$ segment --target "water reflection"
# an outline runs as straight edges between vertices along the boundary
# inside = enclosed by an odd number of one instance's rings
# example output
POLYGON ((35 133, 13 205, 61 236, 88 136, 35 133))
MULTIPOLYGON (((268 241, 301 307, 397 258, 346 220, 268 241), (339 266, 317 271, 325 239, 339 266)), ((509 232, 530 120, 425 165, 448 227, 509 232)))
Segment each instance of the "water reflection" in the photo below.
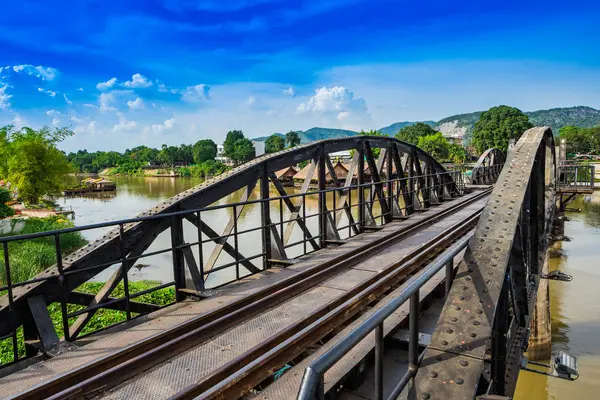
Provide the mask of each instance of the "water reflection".
POLYGON ((599 299, 600 273, 599 267, 600 253, 600 191, 593 195, 578 199, 570 204, 569 208, 582 210, 579 212, 566 212, 570 220, 565 223, 565 235, 571 237, 573 241, 561 243, 562 253, 561 257, 551 259, 550 270, 557 269, 574 276, 572 283, 550 281, 550 289, 552 324, 552 347, 553 353, 563 350, 579 357, 580 378, 575 383, 525 372, 520 373, 515 399, 526 400, 600 398, 600 332, 600 303, 599 299))

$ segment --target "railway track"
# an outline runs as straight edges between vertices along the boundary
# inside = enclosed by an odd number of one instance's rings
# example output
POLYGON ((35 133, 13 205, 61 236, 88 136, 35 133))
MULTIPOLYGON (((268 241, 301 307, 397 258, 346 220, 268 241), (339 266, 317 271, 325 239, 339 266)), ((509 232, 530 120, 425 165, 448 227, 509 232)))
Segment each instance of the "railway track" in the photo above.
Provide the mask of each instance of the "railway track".
MULTIPOLYGON (((94 397, 128 379, 225 331, 230 328, 303 292, 317 284, 365 260, 404 238, 425 228, 488 195, 490 191, 486 190, 439 213, 432 215, 410 225, 406 229, 383 236, 368 246, 356 248, 347 253, 282 280, 213 312, 205 314, 127 347, 122 350, 46 381, 10 398, 12 399, 35 399, 40 398, 65 399, 94 397)), ((173 399, 185 399, 199 396, 203 398, 238 398, 267 377, 277 368, 305 351, 307 347, 345 323, 364 308, 407 279, 429 260, 474 227, 481 211, 479 210, 466 219, 453 225, 384 270, 319 309, 309 317, 292 325, 219 368, 175 395, 173 399), (313 328, 308 332, 304 329, 309 326, 313 328)))

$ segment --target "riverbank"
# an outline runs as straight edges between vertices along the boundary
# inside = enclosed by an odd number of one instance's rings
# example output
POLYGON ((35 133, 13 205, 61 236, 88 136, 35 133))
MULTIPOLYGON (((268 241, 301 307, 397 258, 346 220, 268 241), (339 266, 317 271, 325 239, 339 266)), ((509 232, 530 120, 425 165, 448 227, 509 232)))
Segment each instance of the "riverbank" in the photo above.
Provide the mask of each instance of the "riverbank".
POLYGON ((211 160, 199 164, 193 165, 183 166, 172 168, 156 168, 154 169, 141 167, 136 165, 132 166, 130 165, 106 168, 97 174, 101 176, 125 176, 148 177, 192 177, 205 179, 211 177, 216 176, 232 168, 219 162, 211 160))

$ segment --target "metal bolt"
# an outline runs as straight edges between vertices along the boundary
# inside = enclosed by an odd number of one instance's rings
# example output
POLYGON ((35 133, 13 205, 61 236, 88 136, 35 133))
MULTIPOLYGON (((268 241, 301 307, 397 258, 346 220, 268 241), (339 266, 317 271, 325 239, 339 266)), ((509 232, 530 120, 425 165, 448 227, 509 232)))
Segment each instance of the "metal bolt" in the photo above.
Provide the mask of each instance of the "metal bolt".
POLYGON ((422 393, 421 396, 420 396, 422 400, 426 400, 430 399, 430 394, 428 393, 422 393))
POLYGON ((457 318, 453 317, 449 320, 451 320, 451 322, 457 322, 457 318))
POLYGON ((468 362, 465 360, 460 360, 459 364, 464 367, 468 366, 468 362))
POLYGON ((458 379, 455 379, 455 383, 459 385, 463 384, 464 382, 464 380, 460 378, 456 378, 458 379))
POLYGON ((442 340, 441 343, 444 347, 445 346, 449 344, 448 343, 446 340, 442 340))
POLYGON ((433 371, 429 373, 429 376, 432 378, 436 378, 438 375, 438 373, 434 371, 433 371))
POLYGON ((478 321, 473 321, 473 325, 478 326, 476 325, 480 325, 480 322, 478 321))
POLYGON ((457 311, 461 309, 461 307, 459 306, 455 306, 455 310, 457 310, 457 311))
POLYGON ((453 333, 453 329, 449 328, 447 328, 446 331, 448 334, 452 334, 453 333))

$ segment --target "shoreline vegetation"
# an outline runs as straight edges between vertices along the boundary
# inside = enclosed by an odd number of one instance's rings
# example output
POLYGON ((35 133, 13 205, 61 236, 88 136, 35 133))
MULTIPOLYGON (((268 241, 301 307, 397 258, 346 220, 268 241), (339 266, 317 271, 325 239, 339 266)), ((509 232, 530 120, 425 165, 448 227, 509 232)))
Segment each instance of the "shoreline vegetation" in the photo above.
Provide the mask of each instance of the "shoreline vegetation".
MULTIPOLYGON (((50 267, 56 263, 56 255, 53 236, 49 236, 26 241, 9 242, 9 260, 11 267, 11 279, 13 283, 22 282, 33 278, 45 269, 50 267)), ((72 227, 74 224, 60 216, 51 216, 43 218, 31 218, 15 220, 21 221, 25 224, 18 234, 28 234, 72 227)), ((83 330, 82 334, 94 332, 126 320, 126 312, 100 308, 83 330)), ((174 288, 169 287, 139 296, 135 301, 162 306, 172 303, 175 298, 174 288)), ((71 232, 60 235, 62 253, 63 257, 86 245, 88 241, 78 232, 71 232)), ((54 303, 48 304, 48 310, 54 326, 59 337, 64 336, 60 303, 54 303)), ((13 361, 12 338, 0 340, 0 366, 13 361)), ((129 293, 134 294, 155 287, 163 283, 158 281, 129 281, 129 293)), ((75 291, 95 295, 101 290, 105 282, 99 282, 91 281, 79 286, 75 291)), ((6 271, 4 263, 4 252, 0 248, 0 286, 6 285, 6 271)), ((24 338, 22 328, 18 328, 17 335, 19 353, 20 357, 25 355, 24 338)), ((124 298, 124 289, 122 281, 112 293, 111 298, 124 298)), ((69 304, 66 310, 71 313, 81 310, 85 306, 69 304)), ((8 233, 0 236, 1 237, 13 236, 17 233, 8 233)), ((74 324, 76 317, 69 319, 69 324, 74 324)), ((0 292, 0 296, 7 293, 0 292)))
MULTIPOLYGON (((232 168, 216 161, 209 160, 199 164, 172 168, 144 168, 141 166, 133 166, 129 165, 105 168, 97 173, 100 176, 127 176, 150 177, 190 177, 206 179, 220 174, 232 168)), ((96 175, 95 173, 74 173, 77 175, 87 174, 96 175)))

